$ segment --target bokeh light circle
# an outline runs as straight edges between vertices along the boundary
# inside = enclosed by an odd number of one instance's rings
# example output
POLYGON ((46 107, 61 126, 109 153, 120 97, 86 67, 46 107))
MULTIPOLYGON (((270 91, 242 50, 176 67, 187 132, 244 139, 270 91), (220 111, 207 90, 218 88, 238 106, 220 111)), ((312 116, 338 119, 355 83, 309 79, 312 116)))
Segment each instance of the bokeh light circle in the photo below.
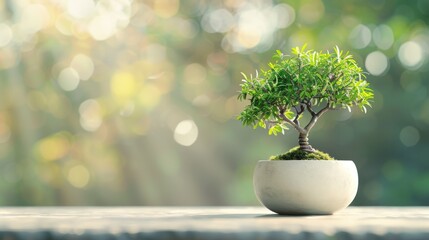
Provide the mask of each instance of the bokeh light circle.
POLYGON ((408 41, 401 45, 398 52, 398 56, 401 63, 406 67, 410 69, 415 69, 419 68, 422 64, 424 59, 423 50, 421 46, 416 42, 412 41, 408 41))
POLYGON ((420 134, 418 130, 414 127, 410 126, 405 126, 400 132, 399 137, 404 146, 409 147, 416 145, 419 142, 420 138, 420 134))
POLYGON ((365 63, 365 67, 368 71, 371 74, 377 76, 381 75, 387 71, 389 67, 389 60, 383 53, 379 51, 377 51, 370 53, 366 58, 365 63))
POLYGON ((198 137, 198 128, 194 121, 190 120, 184 120, 180 122, 179 122, 176 127, 174 131, 174 140, 179 144, 185 146, 190 146, 195 143, 198 137))

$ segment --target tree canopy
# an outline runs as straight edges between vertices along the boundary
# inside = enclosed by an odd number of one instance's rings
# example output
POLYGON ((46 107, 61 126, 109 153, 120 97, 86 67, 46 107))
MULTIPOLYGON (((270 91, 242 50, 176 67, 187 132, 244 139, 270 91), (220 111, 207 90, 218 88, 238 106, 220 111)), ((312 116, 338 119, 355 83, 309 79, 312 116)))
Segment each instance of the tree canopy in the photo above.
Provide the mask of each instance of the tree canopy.
POLYGON ((286 55, 278 50, 273 57, 273 62, 268 64, 269 69, 258 72, 253 76, 242 73, 243 77, 238 99, 242 101, 251 100, 238 117, 244 125, 249 125, 256 127, 268 128, 268 133, 276 135, 292 126, 301 134, 307 135, 318 119, 322 114, 331 109, 347 109, 351 112, 351 107, 358 106, 362 111, 367 112, 367 106, 371 106, 370 101, 373 97, 373 93, 362 70, 350 54, 335 47, 333 52, 319 52, 312 50, 306 50, 306 46, 293 48, 290 55, 286 55), (301 126, 299 121, 304 111, 308 111, 312 117, 307 125, 301 126))

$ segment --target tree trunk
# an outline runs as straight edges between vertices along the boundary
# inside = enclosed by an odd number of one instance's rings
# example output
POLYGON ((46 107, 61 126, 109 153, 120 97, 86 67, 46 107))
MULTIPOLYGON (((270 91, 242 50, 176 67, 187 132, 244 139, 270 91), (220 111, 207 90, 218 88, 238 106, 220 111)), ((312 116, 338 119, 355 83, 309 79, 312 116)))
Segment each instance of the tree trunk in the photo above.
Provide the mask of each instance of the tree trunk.
POLYGON ((308 133, 300 133, 299 136, 299 141, 300 149, 308 152, 312 152, 316 151, 311 147, 313 146, 309 145, 308 140, 308 133))

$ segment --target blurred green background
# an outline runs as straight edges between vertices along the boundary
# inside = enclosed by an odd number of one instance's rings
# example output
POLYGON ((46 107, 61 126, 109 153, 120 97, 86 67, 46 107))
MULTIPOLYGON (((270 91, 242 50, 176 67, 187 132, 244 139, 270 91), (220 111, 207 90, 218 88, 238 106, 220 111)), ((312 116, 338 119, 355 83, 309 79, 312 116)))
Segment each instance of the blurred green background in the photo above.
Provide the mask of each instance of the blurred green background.
POLYGON ((310 143, 315 147, 328 152, 338 159, 353 159, 360 172, 360 189, 353 205, 428 205, 429 201, 429 69, 429 0, 410 1, 400 0, 327 1, 313 0, 294 1, 244 0, 203 1, 155 0, 151 1, 125 0, 2 0, 0 4, 0 205, 257 205, 252 186, 252 172, 257 160, 286 151, 297 144, 297 134, 291 130, 283 136, 269 136, 265 131, 242 127, 235 117, 244 106, 236 98, 242 72, 251 73, 267 64, 276 49, 288 52, 290 48, 305 43, 312 49, 325 50, 337 45, 342 49, 349 50, 368 74, 368 79, 375 91, 375 106, 365 115, 357 111, 331 111, 320 120, 312 132, 310 143))

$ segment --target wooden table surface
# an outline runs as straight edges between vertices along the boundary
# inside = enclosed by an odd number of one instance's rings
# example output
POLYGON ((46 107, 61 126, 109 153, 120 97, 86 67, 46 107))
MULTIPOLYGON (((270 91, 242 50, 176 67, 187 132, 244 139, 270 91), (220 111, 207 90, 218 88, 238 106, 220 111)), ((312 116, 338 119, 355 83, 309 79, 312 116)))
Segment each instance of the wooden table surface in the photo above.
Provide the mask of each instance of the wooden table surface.
POLYGON ((327 216, 281 216, 273 213, 262 207, 24 207, 20 208, 12 207, 1 207, 0 212, 0 239, 271 239, 389 239, 429 239, 429 207, 350 207, 333 215, 327 216))

